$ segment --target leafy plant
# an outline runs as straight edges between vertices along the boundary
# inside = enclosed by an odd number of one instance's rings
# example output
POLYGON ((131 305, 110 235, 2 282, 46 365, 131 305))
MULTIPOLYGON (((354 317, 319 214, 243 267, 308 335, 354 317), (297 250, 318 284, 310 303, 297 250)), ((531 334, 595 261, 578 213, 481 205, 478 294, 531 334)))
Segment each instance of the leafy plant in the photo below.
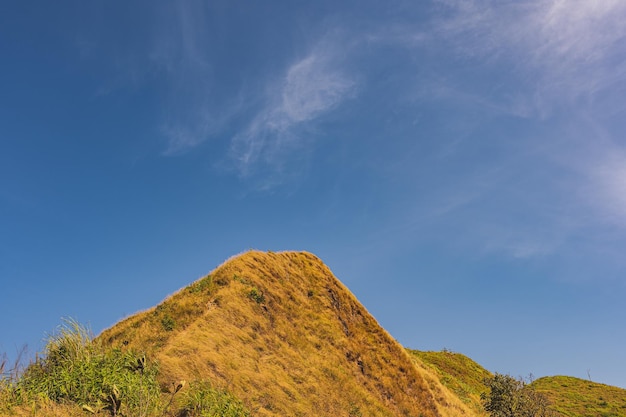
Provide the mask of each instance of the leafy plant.
POLYGON ((44 355, 29 365, 12 387, 17 405, 45 400, 56 402, 69 402, 84 406, 85 411, 108 410, 112 416, 120 415, 120 408, 124 408, 127 415, 144 416, 156 412, 160 407, 160 392, 156 379, 158 370, 156 364, 146 362, 144 357, 131 351, 123 351, 119 349, 106 349, 94 341, 89 330, 72 320, 66 320, 57 333, 48 338, 44 355))
POLYGON ((488 379, 486 383, 490 391, 481 395, 486 411, 493 417, 549 417, 554 416, 553 412, 548 408, 549 403, 547 399, 544 395, 533 390, 521 379, 516 379, 508 375, 504 375, 496 373, 493 378, 488 379))

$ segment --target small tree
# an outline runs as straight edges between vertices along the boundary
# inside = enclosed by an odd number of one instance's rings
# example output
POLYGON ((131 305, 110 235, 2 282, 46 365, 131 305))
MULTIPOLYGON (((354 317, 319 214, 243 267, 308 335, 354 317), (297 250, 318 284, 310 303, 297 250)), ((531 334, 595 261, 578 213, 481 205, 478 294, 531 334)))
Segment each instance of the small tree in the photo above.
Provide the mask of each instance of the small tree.
POLYGON ((522 379, 516 379, 508 375, 504 375, 496 373, 494 377, 485 381, 490 391, 481 395, 481 399, 486 411, 493 417, 551 417, 555 414, 548 408, 549 402, 545 396, 529 387, 522 379))

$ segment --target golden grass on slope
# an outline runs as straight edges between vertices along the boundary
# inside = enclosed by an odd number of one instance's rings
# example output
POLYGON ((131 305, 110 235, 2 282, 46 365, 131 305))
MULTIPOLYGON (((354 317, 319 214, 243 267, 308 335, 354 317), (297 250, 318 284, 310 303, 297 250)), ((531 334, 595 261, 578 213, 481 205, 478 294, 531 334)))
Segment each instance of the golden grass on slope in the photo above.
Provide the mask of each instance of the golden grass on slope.
POLYGON ((532 388, 546 395, 552 404, 552 408, 564 416, 571 417, 626 417, 626 390, 620 388, 572 377, 561 376, 539 378, 531 384, 532 388))
POLYGON ((440 352, 430 351, 407 350, 414 356, 430 366, 436 373, 440 382, 457 396, 475 412, 479 415, 487 415, 481 403, 480 395, 489 390, 484 383, 485 379, 493 376, 490 372, 466 356, 461 354, 444 350, 440 352))
POLYGON ((208 378, 237 395, 257 416, 455 416, 474 415, 456 397, 448 392, 431 372, 417 367, 406 351, 378 325, 375 320, 317 257, 308 253, 265 253, 252 251, 229 260, 206 277, 171 296, 157 307, 122 321, 99 337, 110 345, 132 347, 150 352, 160 363, 163 382, 181 379, 191 380, 208 378))

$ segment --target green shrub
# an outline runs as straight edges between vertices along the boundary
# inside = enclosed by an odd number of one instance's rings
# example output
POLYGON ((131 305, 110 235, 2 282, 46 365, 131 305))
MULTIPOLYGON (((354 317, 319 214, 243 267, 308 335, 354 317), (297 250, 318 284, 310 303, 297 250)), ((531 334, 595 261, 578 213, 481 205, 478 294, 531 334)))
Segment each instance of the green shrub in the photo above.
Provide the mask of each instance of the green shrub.
POLYGON ((545 417, 555 417, 554 413, 549 407, 549 401, 545 395, 532 389, 521 379, 516 379, 509 375, 505 375, 496 373, 493 377, 486 379, 485 382, 490 392, 481 394, 481 398, 486 412, 492 417, 513 417, 522 416, 545 417))
POLYGON ((145 357, 131 351, 123 351, 119 349, 107 349, 93 341, 91 334, 87 329, 74 321, 68 320, 59 329, 58 333, 49 338, 46 345, 44 355, 28 366, 12 387, 16 404, 25 403, 31 404, 43 399, 58 402, 72 402, 92 410, 106 409, 117 403, 116 411, 110 411, 115 416, 121 407, 126 415, 143 416, 157 412, 160 407, 160 391, 156 379, 158 370, 155 364, 146 362, 145 357))
POLYGON ((213 388, 209 382, 192 382, 187 388, 184 381, 174 382, 169 395, 162 395, 157 379, 158 369, 156 364, 147 360, 145 356, 132 351, 108 348, 94 340, 89 330, 72 320, 67 320, 47 342, 44 352, 19 375, 13 371, 6 371, 6 359, 0 356, 0 415, 11 415, 13 407, 22 407, 33 412, 43 403, 72 404, 91 414, 130 417, 167 416, 172 415, 194 417, 249 417, 250 413, 237 398, 227 392, 213 388), (170 410, 170 406, 176 406, 176 410, 170 410))
POLYGON ((251 299, 260 304, 265 302, 265 299, 264 294, 255 287, 254 287, 249 291, 248 295, 251 299))

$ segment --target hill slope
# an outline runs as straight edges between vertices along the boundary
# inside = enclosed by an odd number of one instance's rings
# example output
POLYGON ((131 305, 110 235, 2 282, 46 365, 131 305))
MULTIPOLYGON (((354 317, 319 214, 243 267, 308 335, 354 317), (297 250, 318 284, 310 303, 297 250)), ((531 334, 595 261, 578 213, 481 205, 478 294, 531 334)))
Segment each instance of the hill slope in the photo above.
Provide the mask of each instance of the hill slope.
POLYGON ((560 376, 539 378, 530 385, 538 391, 544 393, 552 403, 552 408, 564 416, 571 417, 626 417, 626 390, 619 388, 572 377, 560 376))
POLYGON ((486 415, 480 399, 481 393, 489 391, 484 382, 486 378, 493 376, 490 372, 474 361, 462 354, 448 351, 434 352, 436 351, 426 351, 408 350, 412 355, 433 368, 434 368, 442 384, 456 395, 478 415, 486 415))
MULTIPOLYGON (((546 395, 551 404, 551 408, 560 416, 569 417, 626 417, 626 390, 620 388, 567 376, 541 377, 530 384, 531 388, 546 395)), ((493 375, 470 358, 460 354, 446 351, 438 352, 426 352, 414 350, 408 350, 412 355, 434 369, 442 384, 464 401, 477 415, 487 415, 480 403, 480 393, 489 391, 483 380, 493 375)))
POLYGON ((181 379, 191 380, 208 379, 234 393, 258 416, 460 416, 475 415, 462 402, 441 385, 434 372, 416 365, 415 360, 388 334, 318 258, 308 253, 266 253, 253 251, 230 259, 206 277, 171 296, 158 306, 122 321, 99 336, 100 340, 115 347, 145 350, 160 363, 163 385, 181 379))

